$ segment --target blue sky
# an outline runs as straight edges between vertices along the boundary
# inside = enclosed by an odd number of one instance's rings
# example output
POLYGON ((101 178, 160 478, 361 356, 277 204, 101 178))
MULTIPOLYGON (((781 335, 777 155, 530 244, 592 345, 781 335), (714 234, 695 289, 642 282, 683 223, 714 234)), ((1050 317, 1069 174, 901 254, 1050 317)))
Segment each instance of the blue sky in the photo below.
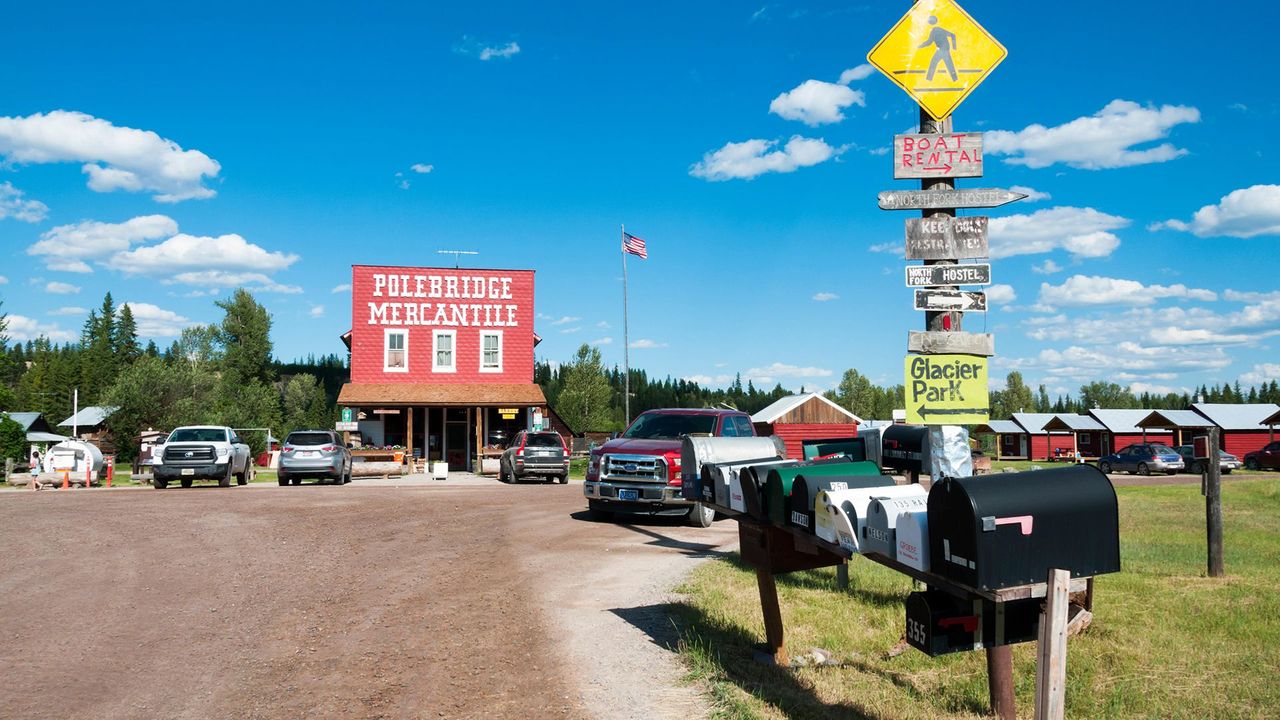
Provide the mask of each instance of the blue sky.
MULTIPOLYGON (((0 236, 5 259, 0 288, 15 340, 42 334, 70 340, 106 290, 132 304, 145 332, 166 345, 184 324, 216 321, 215 300, 243 283, 273 312, 279 357, 337 352, 350 320, 350 264, 452 264, 438 249, 475 249, 470 266, 536 269, 541 358, 565 361, 582 341, 597 343, 611 364, 623 360, 619 223, 649 242, 650 260, 630 262, 632 365, 720 386, 737 373, 760 384, 827 389, 851 366, 886 384, 900 382, 907 331, 923 324, 902 281, 902 221, 909 215, 878 210, 876 191, 914 186, 892 178, 888 146, 918 121, 914 103, 883 76, 859 69, 867 52, 908 6, 904 3, 649 3, 641 5, 468 3, 465 8, 381 3, 220 3, 216 9, 169 3, 49 3, 10 8, 0 115, 0 236)), ((954 114, 956 130, 987 132, 987 176, 961 186, 1032 188, 1037 199, 992 210, 993 312, 966 317, 966 329, 996 333, 995 380, 1014 368, 1059 393, 1099 377, 1158 392, 1240 379, 1247 385, 1279 376, 1280 175, 1267 126, 1276 126, 1280 99, 1255 71, 1272 57, 1268 37, 1249 38, 1249 28, 1274 28, 1280 13, 1272 4, 1213 14, 1171 3, 1073 2, 1040 9, 1021 3, 969 0, 964 7, 1008 48, 1009 57, 954 114)))

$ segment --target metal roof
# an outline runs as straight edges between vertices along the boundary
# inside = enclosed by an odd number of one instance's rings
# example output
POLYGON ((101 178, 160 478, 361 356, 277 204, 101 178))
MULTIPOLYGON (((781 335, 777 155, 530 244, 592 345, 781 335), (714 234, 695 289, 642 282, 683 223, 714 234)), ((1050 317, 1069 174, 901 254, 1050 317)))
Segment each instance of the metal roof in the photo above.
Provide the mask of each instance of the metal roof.
POLYGON ((1280 409, 1278 411, 1262 421, 1265 425, 1280 425, 1280 409))
POLYGON ((58 424, 58 427, 91 427, 99 425, 118 408, 102 406, 89 406, 82 409, 77 413, 58 424))
POLYGON ((1013 420, 991 420, 984 424, 974 427, 974 434, 1024 434, 1027 432, 1013 420))
POLYGON ((850 418, 853 422, 861 424, 862 420, 853 413, 837 404, 819 393, 814 392, 787 396, 778 400, 751 416, 751 422, 756 423, 771 423, 812 399, 816 398, 850 418))
POLYGON ((8 417, 22 426, 24 430, 29 430, 33 424, 41 418, 41 413, 37 412, 7 412, 8 417))
MULTIPOLYGON (((1151 415, 1152 411, 1145 409, 1096 409, 1089 410, 1089 414, 1113 434, 1139 434, 1144 429, 1138 426, 1139 422, 1151 415)), ((1176 411, 1180 412, 1190 412, 1188 411, 1176 411)))
POLYGON ((1052 419, 1046 423, 1044 427, 1054 430, 1064 430, 1075 432, 1102 431, 1107 428, 1092 417, 1071 413, 1055 414, 1052 419))
POLYGON ((1280 409, 1275 403, 1243 404, 1211 403, 1194 403, 1191 408, 1210 420, 1224 430, 1268 430, 1263 421, 1280 409))
POLYGON ((51 442, 56 443, 71 439, 65 436, 39 431, 35 431, 26 433, 26 440, 29 442, 51 442))
POLYGON ((1201 415, 1191 410, 1160 410, 1151 412, 1135 424, 1140 432, 1142 428, 1151 429, 1189 429, 1209 427, 1213 424, 1201 415))
POLYGON ((1012 417, 1014 421, 1028 432, 1032 434, 1039 434, 1047 432, 1043 427, 1057 415, 1051 413, 1014 413, 1012 417))

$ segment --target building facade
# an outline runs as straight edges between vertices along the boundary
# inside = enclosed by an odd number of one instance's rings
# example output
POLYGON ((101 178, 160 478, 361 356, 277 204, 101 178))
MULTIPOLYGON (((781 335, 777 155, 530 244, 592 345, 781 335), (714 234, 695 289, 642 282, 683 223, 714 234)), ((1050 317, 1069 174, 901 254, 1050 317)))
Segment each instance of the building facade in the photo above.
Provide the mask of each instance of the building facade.
POLYGON ((484 457, 494 457, 507 440, 518 431, 541 424, 547 413, 545 397, 534 380, 534 272, 530 270, 454 269, 356 265, 352 270, 352 328, 344 337, 350 351, 350 380, 339 393, 339 405, 348 409, 363 445, 404 447, 407 457, 448 462, 451 469, 479 468, 484 457))

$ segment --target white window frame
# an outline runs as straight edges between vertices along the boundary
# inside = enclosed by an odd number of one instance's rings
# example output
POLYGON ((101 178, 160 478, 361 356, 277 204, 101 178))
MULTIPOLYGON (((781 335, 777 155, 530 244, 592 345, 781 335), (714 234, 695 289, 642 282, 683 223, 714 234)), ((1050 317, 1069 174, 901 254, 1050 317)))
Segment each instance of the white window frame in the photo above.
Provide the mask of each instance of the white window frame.
POLYGON ((452 373, 456 372, 458 351, 457 336, 456 330, 434 330, 432 334, 432 353, 431 360, 432 372, 441 373, 452 373), (439 366, 437 345, 439 337, 448 335, 451 339, 451 364, 447 366, 439 366))
POLYGON ((407 373, 409 370, 409 333, 408 329, 400 328, 386 328, 384 331, 384 372, 397 373, 407 373), (389 345, 390 336, 399 335, 403 338, 403 348, 404 360, 403 367, 391 367, 389 363, 391 351, 389 345))
POLYGON ((504 346, 503 331, 499 330, 482 330, 479 334, 479 367, 478 369, 480 373, 502 373, 504 362, 504 346), (498 361, 496 367, 486 367, 484 358, 485 356, 485 350, 484 343, 486 336, 493 336, 497 338, 498 342, 498 361))

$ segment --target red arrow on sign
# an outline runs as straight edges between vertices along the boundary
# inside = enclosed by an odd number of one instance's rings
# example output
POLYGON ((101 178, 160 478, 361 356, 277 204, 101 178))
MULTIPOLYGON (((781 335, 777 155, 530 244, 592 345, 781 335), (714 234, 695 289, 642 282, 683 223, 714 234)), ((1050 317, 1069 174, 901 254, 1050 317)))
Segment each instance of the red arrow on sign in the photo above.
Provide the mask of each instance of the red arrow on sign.
POLYGON ((941 171, 945 173, 949 173, 953 169, 950 164, 946 164, 944 167, 932 166, 927 166, 922 169, 929 171, 941 171))

